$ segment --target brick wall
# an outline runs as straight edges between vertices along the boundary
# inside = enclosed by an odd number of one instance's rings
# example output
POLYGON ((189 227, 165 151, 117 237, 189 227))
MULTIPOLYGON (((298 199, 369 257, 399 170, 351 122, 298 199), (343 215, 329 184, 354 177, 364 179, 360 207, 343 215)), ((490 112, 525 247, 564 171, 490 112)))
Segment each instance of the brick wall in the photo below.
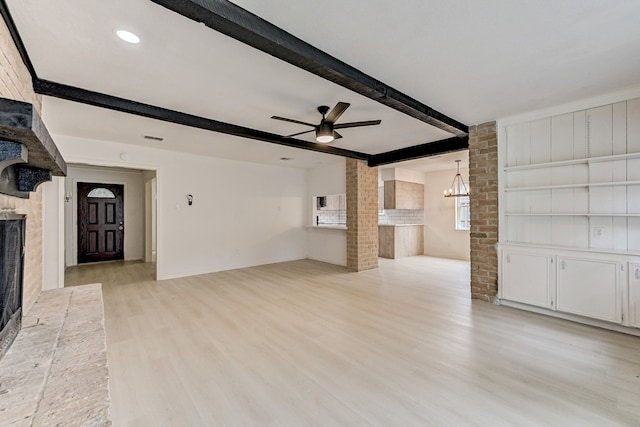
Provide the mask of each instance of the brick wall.
MULTIPOLYGON (((41 292, 43 279, 42 270, 42 186, 47 184, 42 184, 37 191, 31 194, 29 199, 21 199, 0 194, 0 210, 8 210, 27 215, 24 275, 23 312, 27 313, 41 292)), ((32 103, 40 113, 42 103, 41 96, 34 93, 30 74, 24 64, 13 42, 4 20, 0 19, 0 97, 13 99, 32 103)))
POLYGON ((492 302, 496 299, 497 292, 497 260, 496 245, 498 241, 498 159, 496 125, 494 121, 470 127, 469 142, 469 175, 471 220, 470 241, 471 263, 471 298, 492 302))
POLYGON ((356 271, 378 268, 378 167, 370 168, 365 161, 350 159, 346 159, 347 223, 347 268, 356 271))

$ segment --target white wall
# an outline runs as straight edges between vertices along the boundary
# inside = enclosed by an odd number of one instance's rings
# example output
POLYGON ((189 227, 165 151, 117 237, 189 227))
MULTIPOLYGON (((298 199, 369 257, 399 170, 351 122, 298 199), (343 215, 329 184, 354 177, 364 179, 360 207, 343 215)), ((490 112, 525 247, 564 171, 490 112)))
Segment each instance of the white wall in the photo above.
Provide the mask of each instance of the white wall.
POLYGON ((77 265, 77 183, 82 182, 113 184, 124 184, 124 243, 123 247, 125 260, 140 260, 144 258, 144 240, 145 236, 144 223, 144 185, 142 172, 138 170, 125 170, 119 169, 111 170, 81 165, 69 165, 65 182, 65 194, 72 193, 72 200, 65 203, 65 262, 67 266, 77 265))
MULTIPOLYGON (((425 172, 424 244, 424 255, 465 260, 470 260, 470 238, 469 231, 455 230, 455 202, 453 198, 443 198, 443 189, 449 188, 455 174, 455 170, 425 172)), ((461 168, 460 172, 465 182, 469 183, 468 176, 469 172, 468 168, 461 168)))
MULTIPOLYGON (((67 162, 157 170, 157 221, 158 225, 157 246, 157 276, 160 280, 270 263, 307 258, 306 226, 308 222, 307 174, 305 170, 254 164, 123 144, 56 135, 54 139, 67 162), (194 206, 187 206, 186 194, 194 194, 194 206)), ((56 238, 47 234, 45 239, 56 238)))
MULTIPOLYGON (((308 188, 307 205, 309 210, 307 215, 306 224, 310 226, 313 220, 311 217, 312 205, 312 198, 316 196, 338 194, 346 193, 346 163, 344 159, 339 159, 333 164, 318 167, 308 170, 308 188)), ((322 228, 318 228, 308 227, 308 258, 339 265, 346 266, 347 259, 346 252, 346 231, 322 228)))
POLYGON ((54 176, 51 182, 46 182, 41 185, 43 189, 43 236, 54 237, 52 238, 43 238, 43 277, 42 290, 46 290, 55 289, 62 286, 64 281, 64 258, 56 255, 64 253, 64 227, 60 227, 59 218, 63 218, 64 214, 64 184, 65 178, 54 176), (52 257, 50 254, 56 254, 52 257))
POLYGON ((155 171, 143 171, 143 179, 145 187, 145 245, 144 258, 145 262, 155 262, 157 225, 156 216, 156 184, 155 171))

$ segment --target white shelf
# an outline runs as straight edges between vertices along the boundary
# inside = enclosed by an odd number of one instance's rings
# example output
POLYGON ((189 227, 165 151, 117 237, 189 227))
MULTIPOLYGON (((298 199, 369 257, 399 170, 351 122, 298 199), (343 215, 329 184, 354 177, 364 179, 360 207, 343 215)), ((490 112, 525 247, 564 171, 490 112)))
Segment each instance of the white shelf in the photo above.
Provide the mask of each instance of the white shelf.
POLYGON ((585 158, 561 161, 532 164, 505 167, 503 171, 507 172, 536 169, 541 169, 553 167, 566 166, 582 164, 597 163, 602 162, 640 158, 640 153, 631 153, 627 154, 622 154, 589 158, 585 158))
POLYGON ((619 186, 636 185, 640 185, 640 181, 619 181, 615 182, 589 183, 572 184, 554 185, 539 186, 523 187, 503 188, 505 192, 521 191, 525 191, 555 189, 587 188, 592 187, 608 187, 619 186))
POLYGON ((540 249, 546 249, 555 251, 564 250, 574 252, 574 251, 590 253, 598 253, 619 255, 628 256, 626 255, 635 256, 640 256, 640 251, 618 250, 610 249, 592 248, 545 244, 539 244, 516 241, 505 241, 500 243, 501 249, 529 249, 533 248, 540 249))
POLYGON ((598 217, 640 217, 640 213, 576 213, 527 213, 511 212, 507 212, 503 215, 510 216, 575 216, 598 217))

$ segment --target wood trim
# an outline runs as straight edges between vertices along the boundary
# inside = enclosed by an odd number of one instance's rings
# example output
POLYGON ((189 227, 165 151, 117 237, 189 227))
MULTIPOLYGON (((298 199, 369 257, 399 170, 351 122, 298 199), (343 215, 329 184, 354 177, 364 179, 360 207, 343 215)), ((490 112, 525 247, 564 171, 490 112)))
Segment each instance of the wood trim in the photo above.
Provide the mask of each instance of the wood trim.
POLYGON ((211 131, 287 146, 362 160, 368 160, 372 155, 353 151, 291 138, 206 118, 135 101, 45 80, 40 79, 33 82, 36 93, 50 96, 136 115, 211 131))
POLYGON ((455 137, 400 149, 383 153, 373 155, 369 161, 369 167, 379 166, 402 161, 428 157, 445 153, 465 150, 469 148, 469 139, 466 137, 455 137))

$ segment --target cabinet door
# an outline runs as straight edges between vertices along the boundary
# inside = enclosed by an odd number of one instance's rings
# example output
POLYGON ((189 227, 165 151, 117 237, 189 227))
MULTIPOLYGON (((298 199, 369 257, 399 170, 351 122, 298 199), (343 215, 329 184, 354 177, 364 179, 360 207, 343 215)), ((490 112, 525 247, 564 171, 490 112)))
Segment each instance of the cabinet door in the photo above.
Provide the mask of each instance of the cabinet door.
POLYGON ((614 261, 607 261, 588 259, 582 259, 566 257, 558 257, 557 291, 556 306, 558 310, 566 312, 613 322, 621 323, 621 299, 618 282, 618 274, 619 264, 614 261))
POLYGON ((629 308, 630 324, 635 327, 640 328, 640 264, 629 263, 629 308))
POLYGON ((502 289, 501 293, 503 299, 519 302, 542 307, 551 308, 551 302, 549 296, 550 257, 546 255, 530 254, 517 252, 503 251, 502 276, 502 289))

